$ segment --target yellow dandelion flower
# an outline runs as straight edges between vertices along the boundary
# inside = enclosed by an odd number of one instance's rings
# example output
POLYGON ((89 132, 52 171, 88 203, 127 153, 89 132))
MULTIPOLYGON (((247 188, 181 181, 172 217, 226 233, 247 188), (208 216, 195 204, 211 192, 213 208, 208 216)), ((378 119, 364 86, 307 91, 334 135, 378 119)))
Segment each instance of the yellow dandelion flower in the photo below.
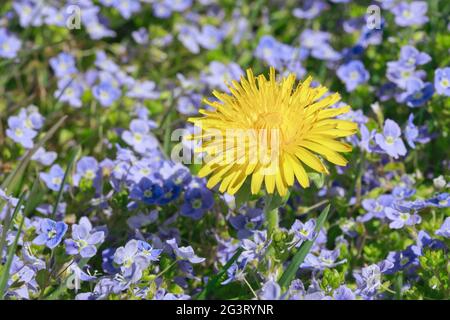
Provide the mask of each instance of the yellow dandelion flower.
POLYGON ((312 77, 297 84, 295 75, 291 74, 277 82, 274 68, 270 68, 269 80, 264 75, 254 76, 251 69, 247 69, 247 78, 241 77, 240 82, 232 81, 229 87, 231 94, 212 92, 218 101, 204 101, 212 110, 201 109, 200 113, 204 116, 188 119, 200 129, 200 134, 191 137, 201 143, 194 151, 205 155, 203 165, 199 173, 200 178, 209 176, 207 187, 212 188, 220 183, 219 191, 234 194, 241 188, 247 178, 251 180, 251 194, 258 194, 264 182, 266 191, 271 194, 277 191, 281 196, 285 195, 296 179, 302 187, 307 188, 310 182, 304 164, 311 170, 325 174, 329 173, 322 159, 343 167, 348 161, 339 153, 352 151, 351 146, 335 139, 355 134, 358 126, 350 121, 334 118, 351 110, 347 106, 329 108, 340 100, 340 95, 336 93, 325 96, 329 89, 323 86, 311 87, 312 77))

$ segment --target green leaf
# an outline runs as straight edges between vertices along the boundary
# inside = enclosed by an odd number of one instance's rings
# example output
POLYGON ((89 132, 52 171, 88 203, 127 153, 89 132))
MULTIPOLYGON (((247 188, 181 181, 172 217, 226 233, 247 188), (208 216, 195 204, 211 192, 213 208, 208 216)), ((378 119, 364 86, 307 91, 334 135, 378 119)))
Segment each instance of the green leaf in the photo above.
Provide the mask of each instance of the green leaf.
POLYGON ((316 233, 316 237, 312 240, 306 241, 302 244, 298 251, 293 258, 291 262, 279 280, 279 285, 283 288, 287 288, 288 286, 294 278, 299 267, 309 252, 313 244, 316 239, 318 234, 326 220, 330 208, 329 204, 321 213, 317 221, 315 229, 316 233))
POLYGON ((211 279, 207 284, 206 286, 200 293, 196 298, 198 300, 204 300, 208 297, 210 292, 215 288, 222 277, 232 265, 238 258, 244 249, 240 247, 230 260, 226 263, 220 271, 214 276, 211 279))
POLYGON ((38 271, 36 275, 36 281, 38 284, 40 288, 45 288, 50 277, 50 273, 49 271, 45 269, 42 269, 38 271))

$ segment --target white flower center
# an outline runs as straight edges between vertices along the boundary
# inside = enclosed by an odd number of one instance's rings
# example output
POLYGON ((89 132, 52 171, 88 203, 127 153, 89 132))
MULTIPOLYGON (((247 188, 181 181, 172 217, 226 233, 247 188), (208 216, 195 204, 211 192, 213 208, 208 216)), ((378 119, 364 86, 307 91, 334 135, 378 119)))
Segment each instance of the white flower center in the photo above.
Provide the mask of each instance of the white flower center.
POLYGON ((386 140, 386 144, 390 145, 394 144, 395 140, 394 137, 390 136, 387 136, 385 140, 386 140))

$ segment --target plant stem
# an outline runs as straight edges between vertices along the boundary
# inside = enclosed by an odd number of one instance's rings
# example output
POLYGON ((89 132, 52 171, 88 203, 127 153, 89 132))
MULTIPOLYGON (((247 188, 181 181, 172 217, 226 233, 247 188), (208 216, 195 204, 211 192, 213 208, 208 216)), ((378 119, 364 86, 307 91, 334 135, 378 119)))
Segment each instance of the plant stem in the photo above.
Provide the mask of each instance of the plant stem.
POLYGON ((266 194, 265 197, 265 202, 264 211, 267 224, 268 236, 270 238, 278 228, 279 224, 279 213, 278 209, 280 204, 282 203, 279 198, 271 194, 266 194))
POLYGON ((265 215, 267 223, 268 234, 269 238, 278 228, 279 221, 278 208, 276 208, 272 210, 265 210, 265 215))

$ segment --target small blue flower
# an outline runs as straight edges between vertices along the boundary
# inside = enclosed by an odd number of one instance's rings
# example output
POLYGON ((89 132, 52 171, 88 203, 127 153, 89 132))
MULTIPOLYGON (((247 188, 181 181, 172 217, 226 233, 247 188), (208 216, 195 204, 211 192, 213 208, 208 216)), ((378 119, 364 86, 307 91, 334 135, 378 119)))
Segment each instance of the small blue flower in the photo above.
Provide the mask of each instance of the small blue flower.
POLYGON ((359 142, 360 147, 367 152, 372 152, 374 148, 373 143, 374 138, 377 130, 373 129, 370 133, 365 124, 360 124, 360 130, 361 138, 359 142))
POLYGON ((234 262, 227 271, 227 279, 226 279, 220 284, 225 285, 234 281, 240 281, 244 280, 245 275, 244 271, 247 265, 247 260, 245 259, 240 259, 242 260, 238 262, 234 262))
POLYGON ((163 3, 170 7, 171 10, 177 12, 182 12, 191 7, 193 2, 193 0, 175 0, 177 1, 169 0, 163 0, 163 3))
POLYGON ((134 185, 130 193, 130 199, 137 200, 149 205, 156 204, 164 193, 163 189, 159 182, 152 180, 148 178, 144 177, 138 183, 134 185))
POLYGON ((54 92, 54 97, 59 99, 62 102, 68 103, 71 107, 78 108, 82 107, 82 103, 81 99, 84 92, 84 88, 82 84, 78 79, 70 78, 65 77, 59 80, 57 86, 58 84, 58 89, 54 92))
POLYGON ((122 134, 122 139, 129 145, 133 147, 133 149, 140 153, 144 153, 148 150, 153 148, 155 145, 155 140, 150 134, 150 128, 148 123, 149 122, 141 119, 133 119, 130 124, 130 130, 125 130, 122 134))
POLYGON ((112 6, 116 8, 122 16, 124 18, 128 20, 133 14, 139 11, 141 7, 140 4, 139 0, 116 0, 112 2, 112 6))
POLYGON ((198 38, 197 40, 200 45, 204 48, 210 50, 216 49, 222 42, 222 41, 224 37, 224 32, 221 30, 211 25, 205 25, 202 27, 202 31, 198 34, 198 38))
POLYGON ((147 44, 149 40, 149 35, 147 29, 143 27, 142 27, 137 30, 132 32, 132 36, 135 42, 142 45, 143 44, 147 44))
POLYGON ((426 200, 426 203, 429 205, 440 208, 445 208, 450 207, 450 194, 448 193, 442 193, 430 199, 426 200))
POLYGON ((397 123, 392 120, 388 119, 385 122, 383 130, 383 134, 379 133, 375 134, 375 140, 378 146, 383 150, 389 155, 396 159, 400 156, 406 155, 407 150, 401 138, 401 130, 397 123))
POLYGON ((350 92, 354 90, 359 85, 366 83, 369 79, 369 73, 365 68, 361 61, 354 60, 350 62, 339 67, 337 71, 337 75, 340 79, 340 80, 344 82, 346 86, 346 90, 350 92))
POLYGON ((108 107, 113 104, 116 100, 120 98, 121 94, 121 90, 116 87, 109 82, 101 82, 100 84, 93 87, 93 93, 94 97, 98 100, 103 107, 108 107))
POLYGON ((395 6, 391 10, 395 16, 395 23, 400 26, 414 26, 412 25, 419 26, 425 24, 429 20, 426 14, 427 14, 428 6, 426 2, 422 1, 414 1, 410 3, 406 2, 402 2, 395 6))
POLYGON ((303 264, 302 263, 301 268, 310 268, 322 270, 326 268, 331 268, 346 262, 346 260, 336 261, 340 254, 339 248, 332 250, 322 249, 318 255, 312 253, 308 253, 303 264))
POLYGON ((181 113, 185 115, 193 115, 197 114, 202 102, 202 95, 193 93, 187 96, 183 96, 178 99, 177 110, 181 113))
POLYGON ((13 35, 8 35, 7 30, 3 28, 0 28, 0 57, 3 58, 11 59, 16 57, 19 50, 20 50, 22 43, 18 38, 13 35))
POLYGON ((398 61, 392 61, 387 63, 387 67, 386 76, 388 80, 395 84, 400 88, 406 90, 408 87, 410 81, 421 81, 427 74, 422 70, 415 70, 414 67, 406 67, 403 65, 398 63, 398 61))
MULTIPOLYGON (((441 240, 431 238, 431 237, 428 233, 423 230, 421 230, 418 232, 416 244, 409 247, 408 250, 412 251, 417 257, 422 256, 423 254, 423 249, 440 250, 444 249, 446 250, 447 248, 444 242, 440 241, 441 240)), ((417 263, 418 265, 418 260, 417 263)))
POLYGON ((392 229, 400 229, 404 227, 405 226, 411 226, 417 224, 421 222, 421 220, 420 216, 415 213, 411 214, 409 212, 396 210, 396 209, 388 207, 385 211, 387 219, 391 220, 389 227, 392 229))
POLYGON ((162 188, 163 188, 163 192, 162 196, 158 199, 158 204, 160 205, 164 205, 169 203, 178 198, 181 193, 182 189, 182 187, 170 179, 168 179, 163 181, 162 188))
POLYGON ((56 222, 50 219, 46 218, 41 220, 39 228, 38 235, 33 241, 34 244, 39 245, 46 245, 48 248, 53 249, 60 243, 68 228, 67 224, 63 222, 56 222))
POLYGON ((206 211, 210 210, 214 204, 214 200, 213 193, 203 185, 198 183, 197 181, 193 181, 185 192, 184 197, 184 202, 181 207, 181 215, 189 217, 195 220, 199 219, 204 215, 206 211))
POLYGON ((223 91, 229 92, 228 86, 232 80, 238 80, 244 74, 241 68, 235 63, 224 64, 214 61, 209 64, 209 72, 202 74, 202 81, 206 83, 213 88, 217 88, 223 91))
POLYGON ((137 240, 138 244, 138 252, 143 255, 150 261, 154 262, 159 260, 159 257, 163 250, 161 249, 157 249, 153 248, 150 244, 146 242, 141 240, 137 240))
POLYGON ((289 231, 289 233, 294 235, 294 236, 293 243, 294 241, 296 247, 299 247, 304 241, 313 240, 316 234, 315 229, 316 225, 316 221, 313 219, 309 219, 306 223, 302 223, 300 220, 296 220, 289 231))
POLYGON ((40 163, 45 166, 49 166, 50 165, 56 160, 57 156, 56 152, 48 151, 46 151, 43 147, 39 147, 33 155, 31 159, 40 163))
POLYGON ((173 250, 173 251, 177 257, 183 260, 187 260, 192 263, 195 264, 203 262, 205 258, 198 257, 194 252, 193 248, 191 246, 183 247, 179 247, 177 243, 175 238, 165 241, 170 245, 173 250))
POLYGON ((156 84, 152 81, 135 81, 131 88, 127 91, 126 96, 137 99, 146 100, 153 100, 159 98, 160 94, 156 89, 156 84))
POLYGON ((422 106, 431 99, 434 93, 434 89, 433 84, 429 82, 425 83, 418 79, 414 79, 407 82, 406 92, 401 96, 405 96, 404 100, 408 106, 413 108, 422 106))
MULTIPOLYGON (((57 164, 51 167, 49 172, 48 173, 42 172, 40 173, 40 177, 46 184, 49 189, 55 191, 59 191, 62 182, 65 174, 64 170, 57 164)), ((67 189, 67 184, 63 189, 67 189)))
POLYGON ((341 285, 340 287, 336 289, 333 293, 333 298, 336 300, 355 300, 355 298, 356 298, 354 293, 351 289, 344 285, 341 285))
POLYGON ((262 231, 254 231, 252 239, 242 239, 242 247, 244 250, 241 255, 242 259, 246 259, 250 262, 254 260, 260 260, 264 255, 272 240, 267 238, 267 230, 262 231))
POLYGON ((322 11, 327 9, 328 7, 327 3, 322 1, 323 0, 307 0, 302 2, 302 7, 293 9, 292 14, 296 17, 300 19, 305 19, 309 20, 313 19, 318 16, 319 16, 322 11))
POLYGON ((441 95, 450 96, 450 67, 445 67, 447 68, 440 68, 435 71, 434 85, 437 93, 441 95))
POLYGON ((69 76, 76 73, 77 69, 75 63, 75 58, 70 54, 63 52, 58 55, 58 56, 54 57, 49 60, 49 63, 53 70, 56 76, 61 78, 64 77, 69 76))
POLYGON ((450 238, 450 217, 447 217, 444 221, 440 228, 435 232, 436 235, 441 236, 446 238, 450 238))
POLYGON ((80 183, 83 179, 89 181, 93 181, 97 176, 99 169, 98 161, 94 158, 92 157, 83 157, 77 162, 75 175, 73 177, 74 185, 78 187, 80 183))
POLYGON ((412 46, 406 45, 401 48, 400 57, 399 61, 398 62, 406 68, 414 67, 426 64, 431 61, 431 58, 427 53, 421 52, 414 47, 412 46))
POLYGON ((19 17, 19 23, 21 27, 25 28, 31 26, 38 26, 42 25, 42 7, 35 2, 27 1, 21 1, 23 2, 18 1, 13 3, 13 7, 19 17))
POLYGON ((415 143, 419 143, 424 144, 429 142, 430 140, 430 135, 428 134, 428 130, 426 126, 417 127, 413 122, 414 120, 414 115, 410 114, 408 118, 408 121, 406 126, 404 132, 405 137, 408 144, 411 148, 415 148, 416 147, 415 143))
POLYGON ((269 280, 262 286, 261 290, 258 295, 261 300, 279 300, 281 297, 281 288, 278 283, 272 280, 269 280))
POLYGON ((261 226, 264 220, 263 215, 263 210, 256 208, 245 208, 245 214, 239 214, 235 216, 230 217, 229 221, 232 226, 238 231, 237 234, 238 238, 241 239, 247 238, 251 236, 255 230, 261 226))
POLYGON ((353 273, 357 283, 357 288, 356 293, 366 297, 371 297, 375 295, 378 291, 381 286, 381 278, 382 274, 381 270, 379 266, 375 264, 369 266, 362 269, 360 273, 353 273))
POLYGON ((382 195, 375 199, 363 199, 362 204, 363 208, 368 212, 364 216, 358 217, 358 221, 363 222, 369 221, 373 218, 381 219, 385 218, 385 212, 386 208, 391 206, 394 201, 394 197, 390 195, 382 195))
POLYGON ((75 255, 79 254, 83 258, 88 258, 92 257, 96 254, 98 246, 104 241, 105 235, 103 231, 96 231, 92 228, 92 224, 90 222, 85 216, 80 219, 78 226, 77 224, 72 225, 72 239, 65 240, 66 250, 67 254, 71 255, 75 255))
POLYGON ((8 128, 6 131, 6 135, 15 142, 21 144, 24 148, 31 149, 34 145, 33 138, 36 137, 37 133, 36 131, 26 126, 26 121, 18 116, 11 116, 8 120, 8 128))
POLYGON ((139 242, 133 239, 127 242, 126 245, 117 249, 114 255, 114 262, 119 265, 123 276, 131 282, 134 283, 141 279, 143 270, 146 270, 150 263, 150 261, 146 255, 140 252, 139 246, 139 242))
POLYGON ((178 38, 181 43, 192 53, 196 54, 200 52, 200 48, 198 38, 199 40, 200 35, 200 31, 196 27, 188 25, 180 25, 179 28, 178 38))

